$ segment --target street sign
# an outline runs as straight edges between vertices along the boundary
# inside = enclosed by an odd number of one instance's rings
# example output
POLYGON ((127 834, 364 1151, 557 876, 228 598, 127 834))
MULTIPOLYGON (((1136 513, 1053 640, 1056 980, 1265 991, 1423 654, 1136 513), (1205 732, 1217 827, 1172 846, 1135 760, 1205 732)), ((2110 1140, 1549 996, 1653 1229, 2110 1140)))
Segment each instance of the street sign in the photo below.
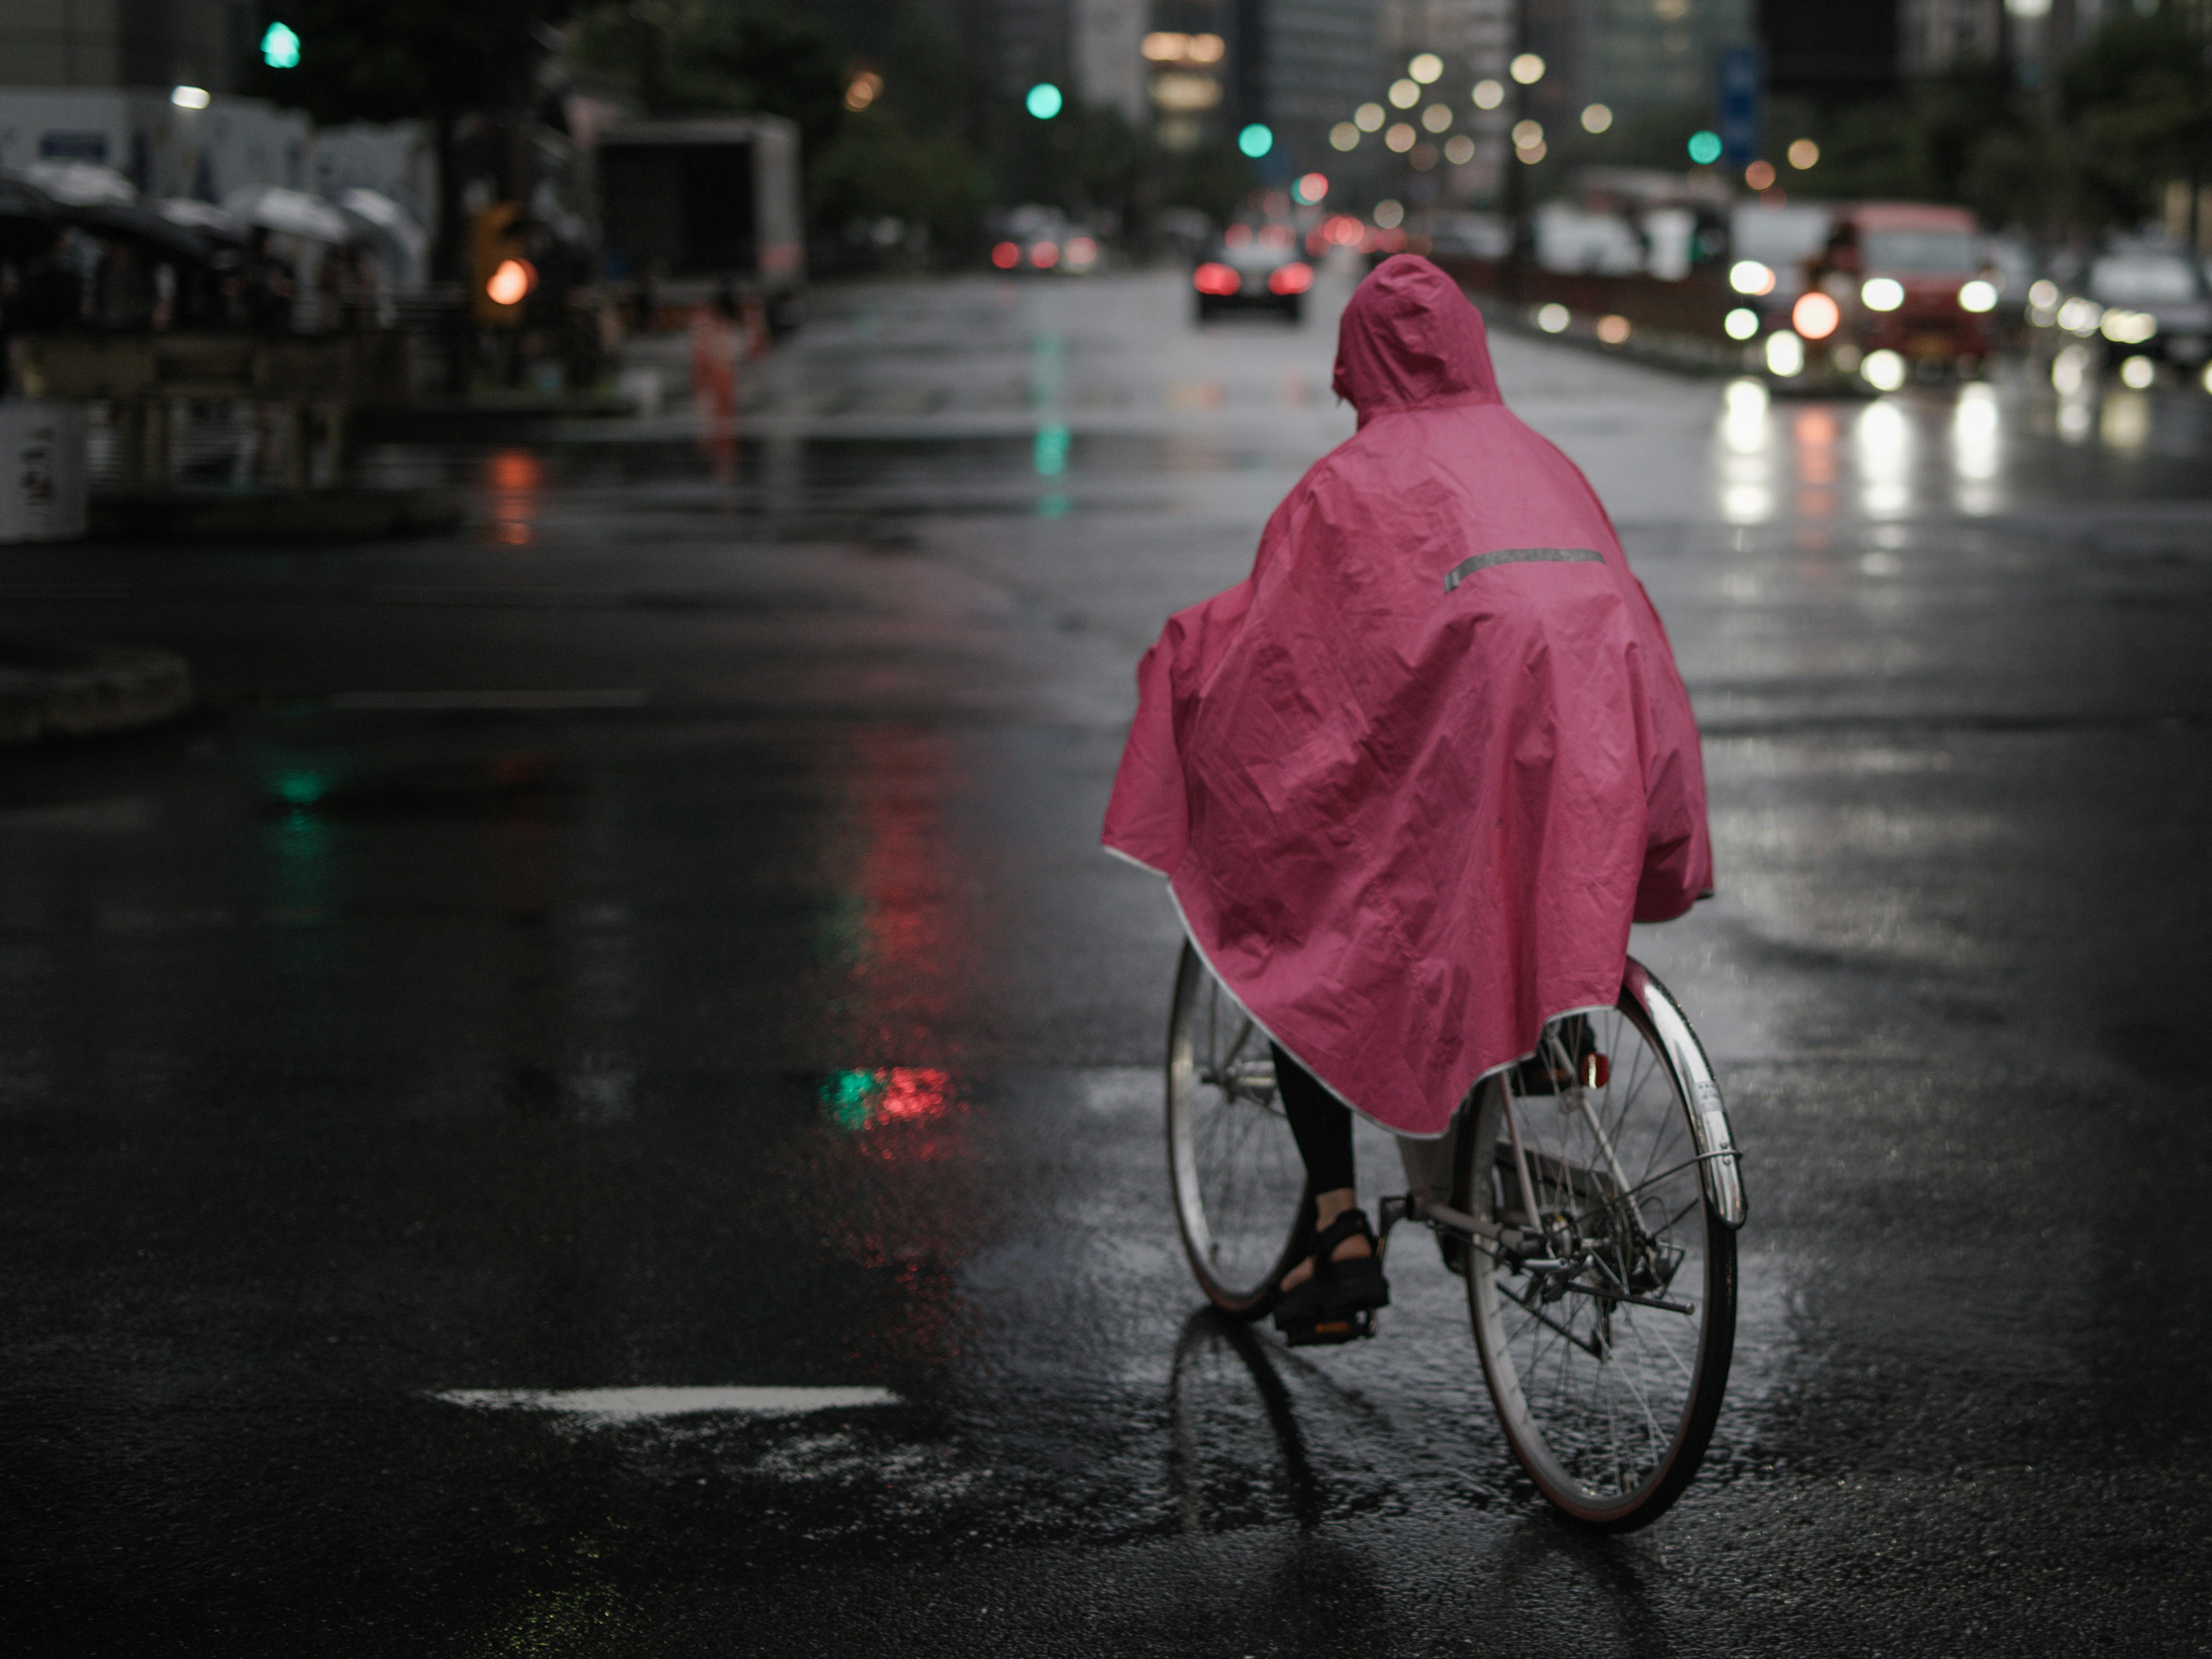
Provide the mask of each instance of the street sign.
POLYGON ((1759 157, 1762 143, 1764 74, 1760 52, 1756 46, 1737 46, 1723 51, 1718 64, 1717 124, 1727 166, 1738 171, 1759 157))

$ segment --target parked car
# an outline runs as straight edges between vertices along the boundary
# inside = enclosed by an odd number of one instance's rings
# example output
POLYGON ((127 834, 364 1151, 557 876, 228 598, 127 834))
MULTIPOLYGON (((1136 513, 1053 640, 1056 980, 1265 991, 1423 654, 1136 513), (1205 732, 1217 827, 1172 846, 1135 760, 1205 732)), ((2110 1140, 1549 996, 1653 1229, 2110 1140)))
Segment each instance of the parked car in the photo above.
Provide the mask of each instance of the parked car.
POLYGON ((1314 273, 1303 252, 1296 228, 1285 221, 1233 223, 1193 274, 1196 317, 1202 323, 1227 310, 1273 310, 1294 325, 1302 321, 1304 297, 1313 283, 1314 273))

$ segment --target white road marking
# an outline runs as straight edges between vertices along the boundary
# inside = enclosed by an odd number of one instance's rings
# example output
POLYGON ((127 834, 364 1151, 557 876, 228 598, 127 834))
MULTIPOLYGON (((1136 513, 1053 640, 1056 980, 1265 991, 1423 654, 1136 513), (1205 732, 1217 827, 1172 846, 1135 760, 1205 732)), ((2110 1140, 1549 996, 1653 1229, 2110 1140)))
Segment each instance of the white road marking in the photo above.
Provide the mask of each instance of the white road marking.
POLYGON ((518 690, 339 692, 329 697, 331 708, 360 711, 528 711, 641 708, 648 700, 647 691, 637 689, 605 689, 601 690, 518 690))
POLYGON ((890 1389, 871 1387, 643 1387, 559 1391, 518 1390, 449 1390, 433 1396, 445 1402, 478 1408, 544 1410, 573 1414, 604 1422, 620 1422, 711 1413, 780 1416, 899 1403, 899 1397, 890 1389))

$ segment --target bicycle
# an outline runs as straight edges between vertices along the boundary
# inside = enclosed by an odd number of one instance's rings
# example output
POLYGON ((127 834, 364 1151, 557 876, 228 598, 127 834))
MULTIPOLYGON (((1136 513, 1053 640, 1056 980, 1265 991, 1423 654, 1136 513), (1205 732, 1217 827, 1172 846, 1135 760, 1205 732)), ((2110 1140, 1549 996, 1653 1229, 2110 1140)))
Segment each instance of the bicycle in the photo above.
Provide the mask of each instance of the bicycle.
MULTIPOLYGON (((1466 1278, 1474 1336, 1492 1403, 1515 1457, 1544 1498, 1574 1519, 1599 1529, 1626 1532, 1656 1520, 1690 1483, 1704 1455, 1723 1397, 1732 1354, 1736 1292, 1735 1234, 1747 1214, 1739 1157, 1708 1060, 1685 1013, 1657 978, 1631 957, 1613 1008, 1565 1016, 1546 1027, 1534 1056, 1482 1079, 1454 1119, 1449 1202, 1413 1193, 1383 1199, 1378 1219, 1384 1249, 1398 1221, 1425 1223, 1443 1239, 1448 1265, 1466 1278)), ((1256 1321, 1279 1301, 1281 1273, 1310 1250, 1313 1198, 1276 1091, 1269 1039, 1186 942, 1170 1018, 1166 1071, 1170 1177, 1185 1253, 1206 1297, 1230 1316, 1256 1321)))

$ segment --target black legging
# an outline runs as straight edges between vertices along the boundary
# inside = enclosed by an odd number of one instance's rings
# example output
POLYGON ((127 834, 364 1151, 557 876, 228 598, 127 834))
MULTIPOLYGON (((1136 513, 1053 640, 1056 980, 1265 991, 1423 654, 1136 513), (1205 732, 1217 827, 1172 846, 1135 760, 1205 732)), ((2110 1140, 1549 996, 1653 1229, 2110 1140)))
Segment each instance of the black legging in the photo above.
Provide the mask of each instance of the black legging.
POLYGON ((1351 1112, 1279 1046, 1271 1044, 1279 1091, 1308 1174, 1312 1191, 1322 1193, 1355 1186, 1351 1112))

